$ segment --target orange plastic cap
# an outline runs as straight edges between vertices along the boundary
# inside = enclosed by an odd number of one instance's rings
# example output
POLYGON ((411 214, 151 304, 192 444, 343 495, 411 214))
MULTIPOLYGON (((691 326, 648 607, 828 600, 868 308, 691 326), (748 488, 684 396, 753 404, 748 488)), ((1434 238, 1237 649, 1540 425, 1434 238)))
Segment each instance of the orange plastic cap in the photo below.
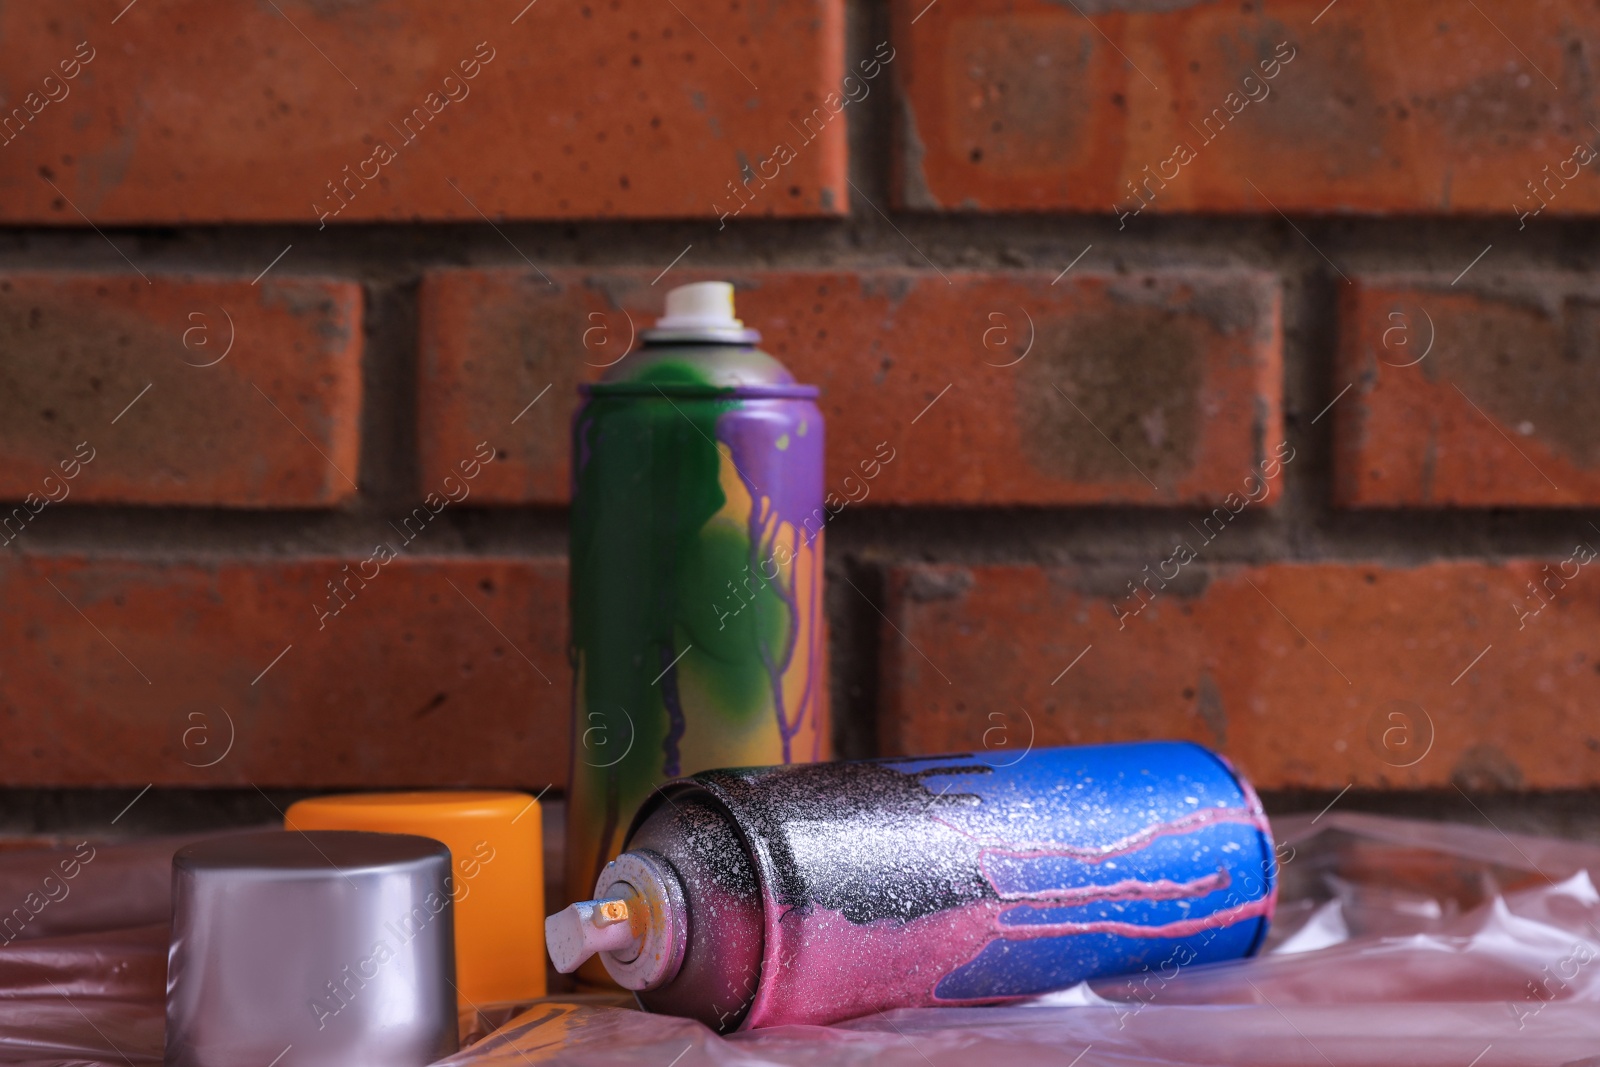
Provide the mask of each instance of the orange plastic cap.
POLYGON ((546 994, 541 811, 535 798, 520 792, 437 791, 335 795, 302 800, 289 808, 284 822, 287 830, 359 830, 422 835, 445 843, 452 855, 451 895, 454 902, 457 985, 463 1007, 484 1007, 492 1003, 526 1000, 546 994))

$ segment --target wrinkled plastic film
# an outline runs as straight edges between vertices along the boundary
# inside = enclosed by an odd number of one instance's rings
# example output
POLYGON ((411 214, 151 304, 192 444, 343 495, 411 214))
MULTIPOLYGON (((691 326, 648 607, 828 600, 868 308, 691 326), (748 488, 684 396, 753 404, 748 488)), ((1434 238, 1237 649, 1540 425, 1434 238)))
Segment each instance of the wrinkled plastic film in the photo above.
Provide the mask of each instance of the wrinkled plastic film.
MULTIPOLYGON (((1401 1063, 1442 1067, 1529 1065, 1593 1064, 1600 1055, 1600 898, 1600 846, 1497 832, 1493 827, 1429 823, 1333 812, 1317 820, 1276 818, 1283 867, 1279 910, 1264 955, 1235 963, 1160 970, 1068 990, 1017 1007, 901 1010, 828 1027, 783 1026, 720 1037, 696 1022, 634 1011, 622 997, 542 1000, 444 1062, 452 1067, 500 1067, 552 1063, 592 1067, 635 1062, 679 1067, 850 1064, 874 1067, 935 1067, 976 1062, 1131 1067, 1169 1067, 1176 1064, 1371 1067, 1401 1063)), ((135 926, 16 942, 0 949, 0 1063, 159 1063, 162 1044, 162 970, 152 958, 165 933, 147 922, 148 899, 119 906, 114 885, 99 886, 95 914, 135 926)), ((0 893, 23 885, 17 853, 0 854, 0 893)), ((515 1010, 499 1005, 463 1026, 468 1035, 481 1034, 515 1010)), ((172 845, 138 846, 164 871, 172 845)))

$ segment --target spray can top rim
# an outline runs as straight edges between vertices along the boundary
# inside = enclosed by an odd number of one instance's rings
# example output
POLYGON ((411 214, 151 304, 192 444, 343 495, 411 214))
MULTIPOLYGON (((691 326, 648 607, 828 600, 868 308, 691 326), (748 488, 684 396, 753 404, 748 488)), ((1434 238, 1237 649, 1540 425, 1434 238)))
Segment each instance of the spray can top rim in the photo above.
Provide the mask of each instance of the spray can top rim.
POLYGON ((693 283, 670 290, 666 298, 666 312, 655 329, 639 331, 646 343, 635 353, 632 348, 610 363, 600 381, 578 385, 579 394, 588 397, 623 398, 636 397, 665 398, 816 399, 818 387, 800 384, 781 361, 756 347, 761 334, 746 327, 734 314, 732 285, 726 281, 693 283))
POLYGON ((762 340, 759 332, 746 326, 735 316, 733 284, 725 281, 707 281, 686 284, 669 290, 665 298, 665 314, 659 318, 653 328, 642 331, 641 338, 648 344, 697 343, 751 345, 757 344, 762 340))
POLYGON ((558 972, 571 973, 593 955, 599 954, 606 970, 619 985, 635 991, 653 990, 675 979, 682 964, 688 941, 688 911, 682 884, 669 862, 651 849, 628 849, 605 866, 597 882, 594 899, 577 902, 545 919, 546 949, 558 972))

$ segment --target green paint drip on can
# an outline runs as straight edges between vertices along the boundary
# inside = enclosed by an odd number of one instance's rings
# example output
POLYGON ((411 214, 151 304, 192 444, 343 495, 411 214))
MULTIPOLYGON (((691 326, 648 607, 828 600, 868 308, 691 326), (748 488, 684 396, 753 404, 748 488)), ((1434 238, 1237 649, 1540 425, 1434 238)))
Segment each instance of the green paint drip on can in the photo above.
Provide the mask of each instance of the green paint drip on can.
POLYGON ((726 324, 671 330, 674 290, 661 326, 599 383, 589 387, 574 422, 570 561, 574 728, 567 839, 569 899, 587 899, 637 807, 665 780, 715 767, 810 761, 829 756, 822 592, 823 426, 813 387, 799 385, 781 363, 753 346, 759 337, 731 318, 731 287, 726 324))

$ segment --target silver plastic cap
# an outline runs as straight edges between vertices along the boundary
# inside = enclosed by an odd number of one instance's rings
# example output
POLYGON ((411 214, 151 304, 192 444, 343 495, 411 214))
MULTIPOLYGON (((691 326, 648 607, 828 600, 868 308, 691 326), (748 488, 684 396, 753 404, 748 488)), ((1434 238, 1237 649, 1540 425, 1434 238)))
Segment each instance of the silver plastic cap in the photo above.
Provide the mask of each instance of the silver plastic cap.
POLYGON ((421 1067, 457 1050, 457 995, 454 986, 454 937, 449 850, 437 841, 417 836, 343 831, 283 832, 234 835, 193 844, 178 851, 173 860, 173 914, 167 985, 166 1066, 178 1067, 348 1067, 352 1064, 421 1067))

